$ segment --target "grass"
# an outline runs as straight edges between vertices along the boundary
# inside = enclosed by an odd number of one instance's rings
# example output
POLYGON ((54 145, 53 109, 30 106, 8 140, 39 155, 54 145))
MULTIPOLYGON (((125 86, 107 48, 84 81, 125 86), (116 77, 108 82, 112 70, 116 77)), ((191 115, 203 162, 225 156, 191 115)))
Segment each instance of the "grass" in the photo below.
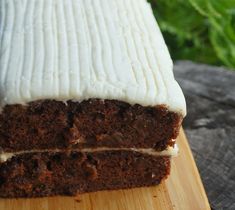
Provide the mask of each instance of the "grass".
POLYGON ((222 65, 235 70, 235 0, 148 0, 152 5, 154 12, 164 36, 172 56, 174 60, 181 59, 186 59, 216 65, 222 65))

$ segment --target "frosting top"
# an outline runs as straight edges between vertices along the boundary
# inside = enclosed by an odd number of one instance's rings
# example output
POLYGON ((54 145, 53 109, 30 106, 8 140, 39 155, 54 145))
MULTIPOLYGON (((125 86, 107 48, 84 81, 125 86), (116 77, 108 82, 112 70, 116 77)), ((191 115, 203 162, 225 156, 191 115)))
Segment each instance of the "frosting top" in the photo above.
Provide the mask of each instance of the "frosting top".
POLYGON ((185 99, 181 90, 173 75, 173 64, 166 45, 154 17, 150 6, 146 0, 25 0, 18 1, 9 0, 0 0, 0 103, 1 109, 7 104, 25 104, 32 101, 44 99, 81 101, 89 98, 110 99, 120 100, 133 104, 137 103, 144 106, 153 106, 163 104, 167 106, 169 110, 185 115, 186 111, 185 99))

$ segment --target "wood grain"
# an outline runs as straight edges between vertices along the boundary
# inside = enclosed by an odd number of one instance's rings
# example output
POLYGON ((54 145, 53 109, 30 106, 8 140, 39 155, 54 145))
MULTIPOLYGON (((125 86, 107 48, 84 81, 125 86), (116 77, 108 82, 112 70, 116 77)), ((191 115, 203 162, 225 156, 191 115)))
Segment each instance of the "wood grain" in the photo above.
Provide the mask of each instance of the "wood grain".
POLYGON ((79 199, 81 201, 76 201, 74 197, 57 197, 33 199, 0 199, 0 209, 13 210, 93 210, 171 210, 205 210, 210 209, 206 195, 196 166, 185 136, 182 129, 178 138, 178 142, 180 149, 180 153, 178 157, 173 159, 172 164, 172 168, 170 177, 160 185, 156 187, 141 188, 137 189, 113 191, 106 191, 81 195, 79 199))

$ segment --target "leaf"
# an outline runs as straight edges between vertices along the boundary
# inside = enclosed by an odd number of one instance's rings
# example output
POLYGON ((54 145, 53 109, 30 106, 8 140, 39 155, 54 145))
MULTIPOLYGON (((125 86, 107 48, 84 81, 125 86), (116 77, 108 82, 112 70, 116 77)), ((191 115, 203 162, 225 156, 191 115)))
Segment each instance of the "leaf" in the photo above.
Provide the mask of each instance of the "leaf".
POLYGON ((173 59, 190 59, 195 61, 218 65, 225 65, 232 68, 235 68, 235 0, 156 0, 149 0, 153 7, 154 13, 157 19, 171 53, 173 59))
POLYGON ((208 1, 206 0, 189 0, 189 1, 196 11, 197 10, 201 15, 205 16, 208 16, 207 9, 207 5, 208 1))

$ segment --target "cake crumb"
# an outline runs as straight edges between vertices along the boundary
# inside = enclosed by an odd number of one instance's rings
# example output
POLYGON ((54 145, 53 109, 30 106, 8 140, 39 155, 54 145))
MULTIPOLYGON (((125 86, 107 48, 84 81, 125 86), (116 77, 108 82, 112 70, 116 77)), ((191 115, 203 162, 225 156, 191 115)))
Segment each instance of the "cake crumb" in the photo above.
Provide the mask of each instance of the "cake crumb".
POLYGON ((75 199, 76 202, 80 203, 82 201, 81 196, 80 194, 77 194, 74 199, 75 199))

